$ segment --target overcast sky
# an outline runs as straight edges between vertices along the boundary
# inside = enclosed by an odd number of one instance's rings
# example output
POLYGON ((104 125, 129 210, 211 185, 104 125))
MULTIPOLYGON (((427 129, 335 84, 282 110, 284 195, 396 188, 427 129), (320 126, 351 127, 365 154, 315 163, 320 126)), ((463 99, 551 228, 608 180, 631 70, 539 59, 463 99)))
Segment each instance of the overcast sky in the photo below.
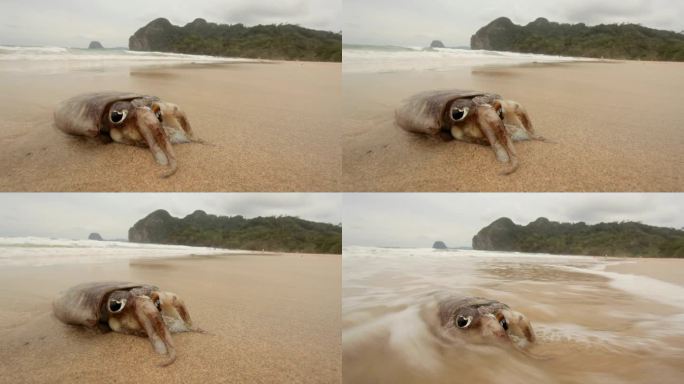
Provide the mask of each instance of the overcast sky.
POLYGON ((11 45, 22 45, 86 47, 91 40, 98 40, 106 47, 127 47, 129 37, 138 29, 154 19, 164 17, 177 25, 183 25, 199 17, 215 23, 242 23, 249 26, 258 24, 291 23, 314 29, 337 31, 341 30, 341 0, 165 0, 117 0, 113 1, 63 0, 0 0, 0 44, 11 45))
POLYGON ((348 44, 396 45, 426 47, 434 39, 442 40, 447 46, 469 46, 471 36, 481 27, 501 16, 509 17, 515 24, 526 24, 541 16, 553 21, 571 23, 582 22, 589 25, 626 22, 637 23, 653 28, 677 31, 684 30, 684 0, 514 0, 479 0, 475 1, 453 0, 344 0, 343 19, 343 41, 348 44))
POLYGON ((249 218, 259 216, 290 215, 309 220, 337 224, 341 223, 341 195, 329 193, 160 193, 73 193, 66 194, 53 193, 1 193, 0 198, 0 236, 30 236, 84 239, 92 232, 98 232, 106 239, 126 239, 129 228, 138 220, 157 209, 165 209, 176 217, 183 217, 199 209, 211 214, 222 215, 242 215, 249 218))
POLYGON ((501 217, 508 217, 518 224, 525 225, 539 217, 545 217, 554 221, 596 223, 629 220, 651 225, 684 228, 684 194, 640 194, 578 193, 541 194, 525 193, 520 194, 492 193, 413 194, 407 193, 386 194, 375 193, 371 194, 345 194, 343 198, 344 213, 343 218, 343 245, 419 247, 431 247, 434 241, 441 240, 451 247, 462 246, 471 246, 472 237, 483 227, 501 217))

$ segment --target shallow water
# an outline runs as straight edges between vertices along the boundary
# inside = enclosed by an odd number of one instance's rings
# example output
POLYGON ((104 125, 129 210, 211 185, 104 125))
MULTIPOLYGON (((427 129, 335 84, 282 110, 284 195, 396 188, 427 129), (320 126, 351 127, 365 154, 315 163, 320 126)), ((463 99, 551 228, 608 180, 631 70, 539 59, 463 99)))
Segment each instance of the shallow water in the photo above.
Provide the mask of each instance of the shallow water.
POLYGON ((159 52, 130 51, 124 48, 98 49, 88 49, 57 47, 40 47, 6 46, 0 45, 0 72, 27 72, 55 74, 76 71, 96 71, 114 68, 122 68, 129 69, 144 66, 176 65, 186 63, 204 64, 209 63, 229 63, 262 61, 253 59, 234 58, 159 52))
POLYGON ((529 63, 548 63, 582 61, 595 61, 592 59, 536 54, 453 48, 440 48, 428 49, 420 47, 399 47, 344 45, 343 50, 343 73, 373 73, 415 71, 444 71, 456 68, 486 65, 513 65, 529 63))
POLYGON ((630 261, 610 258, 471 251, 437 251, 430 249, 399 249, 350 247, 343 250, 343 378, 345 383, 451 383, 455 382, 494 383, 628 383, 647 382, 680 383, 684 370, 684 308, 681 299, 684 287, 644 277, 602 271, 610 264, 630 261), (435 297, 444 293, 462 296, 479 296, 499 300, 530 318, 538 340, 524 354, 505 344, 483 340, 459 339, 447 340, 440 336, 439 322, 435 320, 435 297))
POLYGON ((123 241, 106 241, 84 240, 54 239, 35 237, 0 237, 0 267, 7 266, 37 266, 104 263, 125 260, 176 257, 180 257, 192 255, 214 255, 234 253, 253 253, 249 251, 239 251, 216 248, 175 245, 131 243, 123 241))

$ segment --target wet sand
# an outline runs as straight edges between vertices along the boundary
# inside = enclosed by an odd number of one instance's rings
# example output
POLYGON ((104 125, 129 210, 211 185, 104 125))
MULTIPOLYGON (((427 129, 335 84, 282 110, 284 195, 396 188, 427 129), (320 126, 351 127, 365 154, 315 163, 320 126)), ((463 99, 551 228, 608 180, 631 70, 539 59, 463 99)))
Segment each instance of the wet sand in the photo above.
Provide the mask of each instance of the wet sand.
POLYGON ((0 70, 0 81, 3 91, 0 97, 0 146, 0 190, 15 191, 334 191, 339 189, 339 171, 341 166, 340 131, 337 125, 340 101, 340 63, 268 62, 264 63, 207 64, 94 70, 73 70, 67 73, 17 72, 0 70), (209 144, 184 144, 174 146, 179 166, 177 174, 168 179, 161 179, 164 168, 156 164, 149 150, 118 144, 103 145, 92 140, 84 140, 66 136, 52 126, 53 107, 60 101, 80 93, 105 90, 122 90, 154 95, 178 105, 186 112, 196 134, 209 144))
POLYGON ((348 191, 684 191, 684 137, 681 133, 682 121, 677 104, 684 91, 684 64, 649 62, 602 62, 596 63, 541 64, 510 67, 479 67, 445 71, 421 71, 373 74, 344 73, 343 188, 348 191), (507 168, 496 161, 491 148, 454 141, 448 143, 406 133, 394 125, 393 112, 402 100, 419 91, 449 88, 473 89, 497 93, 523 104, 527 109, 537 131, 555 143, 529 142, 515 143, 521 164, 518 172, 506 177, 498 174, 507 168))
POLYGON ((637 259, 627 259, 625 262, 608 266, 606 271, 628 274, 632 274, 645 276, 670 283, 684 286, 684 259, 643 258, 637 259))
POLYGON ((75 383, 98 382, 181 383, 223 382, 270 383, 278 382, 333 383, 341 381, 340 308, 340 257, 333 255, 261 255, 201 257, 178 259, 157 259, 147 262, 42 267, 0 268, 0 337, 0 381, 15 383, 75 383), (176 363, 164 368, 158 366, 165 358, 156 354, 146 338, 112 333, 104 334, 62 324, 51 313, 51 301, 57 292, 79 282, 110 279, 147 282, 178 294, 185 300, 195 324, 208 332, 173 334, 177 355, 176 363))
MULTIPOLYGON (((354 251, 351 258, 347 249, 343 258, 343 383, 452 383, 456 376, 462 382, 503 383, 642 383, 646 382, 679 383, 684 372, 681 362, 684 357, 684 308, 678 296, 684 288, 684 281, 669 285, 671 301, 634 294, 615 287, 612 279, 593 270, 598 265, 623 261, 614 259, 571 257, 528 257, 524 254, 438 253, 413 251, 402 255, 400 251, 354 251), (479 296, 498 300, 529 317, 538 341, 523 354, 506 344, 493 341, 446 340, 435 319, 434 300, 437 292, 465 296, 479 296)), ((661 272, 680 267, 679 260, 660 260, 652 264, 661 272)), ((647 280, 633 280, 640 290, 647 292, 663 286, 647 280)))

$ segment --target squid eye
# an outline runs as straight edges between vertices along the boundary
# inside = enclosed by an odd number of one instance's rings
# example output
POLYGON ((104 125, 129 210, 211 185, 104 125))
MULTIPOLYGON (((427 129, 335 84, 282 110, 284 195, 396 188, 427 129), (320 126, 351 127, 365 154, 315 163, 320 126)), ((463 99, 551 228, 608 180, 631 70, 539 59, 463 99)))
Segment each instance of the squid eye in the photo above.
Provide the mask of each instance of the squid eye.
POLYGON ((112 123, 117 124, 118 124, 124 121, 126 117, 128 112, 127 110, 123 110, 119 111, 113 110, 115 111, 111 111, 109 118, 112 123))
POLYGON ((159 109, 155 111, 155 115, 159 122, 162 122, 162 114, 160 109, 159 109))
POLYGON ((160 300, 158 299, 156 300, 155 300, 154 304, 157 309, 157 310, 161 311, 161 307, 160 300))
POLYGON ((509 330, 508 329, 508 324, 505 318, 502 318, 499 322, 501 326, 502 326, 505 331, 509 330))
POLYGON ((466 107, 462 108, 458 108, 456 107, 451 110, 451 112, 450 116, 452 120, 456 122, 461 121, 468 115, 469 109, 466 107))
POLYGON ((497 111, 497 113, 501 120, 505 119, 504 118, 504 112, 503 108, 499 108, 497 111))
POLYGON ((458 315, 456 319, 456 325, 460 328, 466 328, 471 324, 472 318, 471 316, 465 317, 461 315, 458 315))
POLYGON ((121 300, 111 299, 108 304, 108 308, 111 313, 117 313, 122 311, 125 306, 126 302, 126 300, 121 300))

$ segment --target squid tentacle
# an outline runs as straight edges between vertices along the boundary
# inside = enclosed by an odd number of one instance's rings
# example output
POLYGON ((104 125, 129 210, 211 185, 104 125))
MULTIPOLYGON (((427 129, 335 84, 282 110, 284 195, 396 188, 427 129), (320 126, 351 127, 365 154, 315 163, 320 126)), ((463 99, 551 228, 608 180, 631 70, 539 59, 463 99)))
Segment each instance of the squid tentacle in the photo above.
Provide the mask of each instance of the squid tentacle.
POLYGON ((164 323, 161 315, 149 299, 140 299, 136 301, 136 318, 145 330, 150 341, 155 349, 159 353, 165 353, 169 356, 166 361, 160 364, 162 366, 167 366, 173 363, 176 359, 176 353, 174 345, 169 332, 164 323))
POLYGON ((162 175, 162 178, 166 178, 174 174, 177 170, 177 161, 172 146, 161 125, 152 112, 141 108, 138 111, 138 129, 148 145, 158 163, 165 165, 169 165, 169 170, 162 175))

